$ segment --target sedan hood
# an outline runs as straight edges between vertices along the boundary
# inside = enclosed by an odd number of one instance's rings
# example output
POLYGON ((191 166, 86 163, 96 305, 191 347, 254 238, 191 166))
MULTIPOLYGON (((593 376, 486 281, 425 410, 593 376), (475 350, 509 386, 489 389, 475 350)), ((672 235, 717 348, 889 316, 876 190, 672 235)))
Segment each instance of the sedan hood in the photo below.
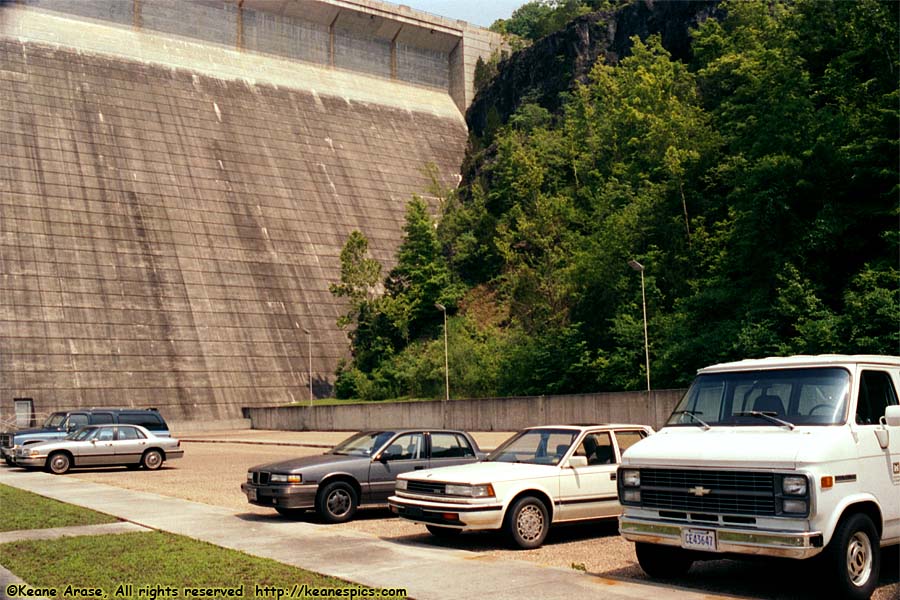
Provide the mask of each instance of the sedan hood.
POLYGON ((480 484, 523 479, 532 479, 557 475, 560 467, 553 465, 538 465, 523 463, 493 462, 478 462, 462 465, 432 469, 399 476, 404 479, 466 484, 480 484))
POLYGON ((365 457, 333 454, 327 453, 322 455, 311 456, 295 458, 282 461, 253 466, 250 470, 283 473, 296 473, 308 468, 326 465, 341 465, 347 469, 351 463, 369 463, 372 459, 365 457))
POLYGON ((42 452, 49 452, 58 448, 69 448, 69 449, 91 444, 89 442, 77 441, 61 439, 27 445, 23 447, 31 450, 36 449, 42 452))

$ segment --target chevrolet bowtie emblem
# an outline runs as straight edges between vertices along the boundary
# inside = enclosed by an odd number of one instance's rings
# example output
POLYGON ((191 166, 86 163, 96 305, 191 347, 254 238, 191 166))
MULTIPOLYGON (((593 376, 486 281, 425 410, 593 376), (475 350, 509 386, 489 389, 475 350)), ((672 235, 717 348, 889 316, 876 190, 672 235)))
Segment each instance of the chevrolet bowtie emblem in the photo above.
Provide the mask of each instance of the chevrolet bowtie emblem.
POLYGON ((704 488, 701 486, 697 486, 689 489, 688 492, 696 496, 701 497, 709 494, 711 490, 704 488))

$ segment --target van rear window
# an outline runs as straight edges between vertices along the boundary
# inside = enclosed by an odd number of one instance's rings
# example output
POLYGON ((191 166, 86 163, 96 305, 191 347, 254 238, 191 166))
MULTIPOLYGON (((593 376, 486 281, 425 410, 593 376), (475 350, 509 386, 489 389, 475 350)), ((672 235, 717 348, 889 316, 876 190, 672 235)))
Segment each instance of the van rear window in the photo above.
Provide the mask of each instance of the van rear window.
POLYGON ((152 413, 120 413, 119 418, 120 423, 132 424, 142 426, 151 431, 158 431, 167 429, 165 424, 159 415, 152 413))

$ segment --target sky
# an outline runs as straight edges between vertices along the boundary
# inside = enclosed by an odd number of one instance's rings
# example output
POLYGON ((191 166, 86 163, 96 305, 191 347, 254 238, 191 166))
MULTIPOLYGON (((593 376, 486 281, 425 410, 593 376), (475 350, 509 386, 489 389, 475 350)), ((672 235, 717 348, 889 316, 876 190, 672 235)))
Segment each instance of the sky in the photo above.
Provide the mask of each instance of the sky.
POLYGON ((434 14, 455 19, 461 19, 480 26, 489 27, 495 20, 508 18, 515 9, 523 4, 528 0, 389 0, 394 3, 407 5, 412 8, 425 11, 434 14))

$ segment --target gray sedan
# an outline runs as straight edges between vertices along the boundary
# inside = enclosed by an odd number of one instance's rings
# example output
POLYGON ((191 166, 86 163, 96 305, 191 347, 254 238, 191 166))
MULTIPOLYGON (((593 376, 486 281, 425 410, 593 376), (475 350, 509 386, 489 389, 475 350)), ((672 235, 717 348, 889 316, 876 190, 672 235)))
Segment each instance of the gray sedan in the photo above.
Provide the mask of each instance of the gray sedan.
POLYGON ((142 467, 148 470, 158 470, 165 460, 183 457, 183 451, 179 440, 168 437, 158 437, 140 425, 98 425, 83 427, 63 439, 29 445, 16 449, 15 465, 27 468, 44 468, 53 474, 64 474, 72 468, 93 466, 124 465, 130 468, 142 467))
POLYGON ((247 481, 240 486, 250 503, 273 508, 284 516, 294 517, 308 509, 315 509, 327 522, 336 523, 351 519, 360 505, 384 504, 392 493, 397 475, 410 471, 475 462, 485 456, 468 433, 454 430, 405 429, 361 432, 347 439, 323 455, 300 458, 252 467, 247 474, 247 481))

